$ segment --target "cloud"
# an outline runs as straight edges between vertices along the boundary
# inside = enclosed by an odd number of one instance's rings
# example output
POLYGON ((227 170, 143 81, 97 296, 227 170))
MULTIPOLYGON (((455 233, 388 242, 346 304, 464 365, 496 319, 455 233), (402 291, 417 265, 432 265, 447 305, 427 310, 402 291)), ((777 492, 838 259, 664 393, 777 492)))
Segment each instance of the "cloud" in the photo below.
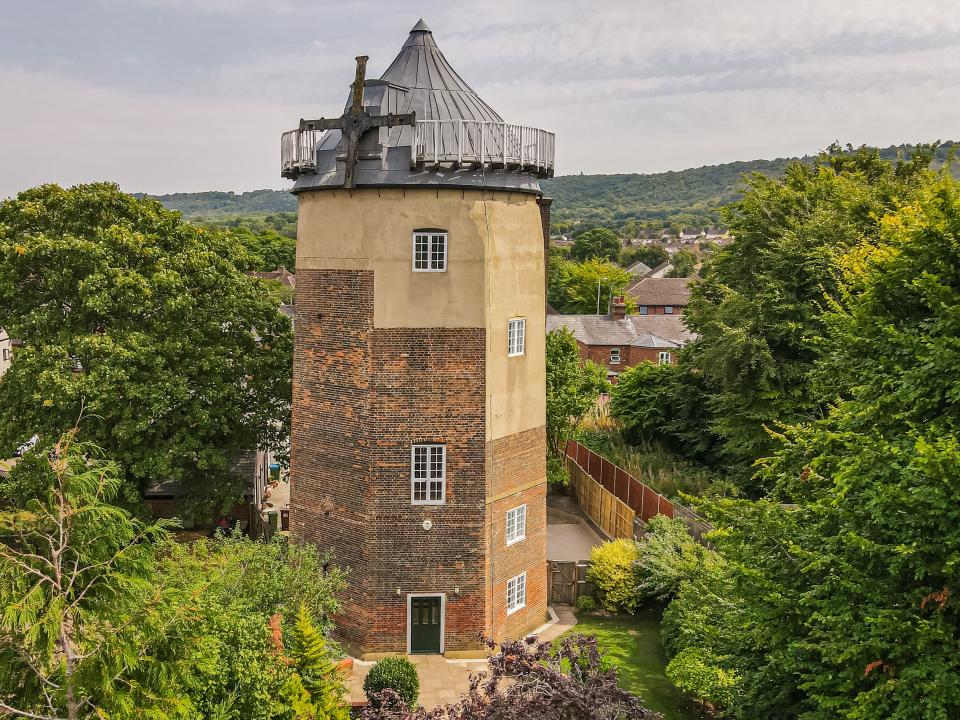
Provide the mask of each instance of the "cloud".
POLYGON ((106 0, 53 26, 56 37, 43 37, 43 4, 16 5, 9 15, 18 39, 0 50, 0 94, 18 99, 0 118, 0 197, 42 180, 118 179, 129 190, 247 189, 282 185, 277 171, 279 134, 303 116, 336 114, 346 101, 356 53, 370 54, 370 75, 384 71, 421 13, 453 66, 505 118, 557 131, 560 172, 658 171, 734 160, 802 154, 818 150, 834 140, 881 144, 955 137, 960 105, 960 13, 942 1, 810 0, 787 3, 752 0, 690 0, 507 2, 423 1, 416 7, 361 0, 351 3, 287 0, 277 3, 189 0, 106 0))

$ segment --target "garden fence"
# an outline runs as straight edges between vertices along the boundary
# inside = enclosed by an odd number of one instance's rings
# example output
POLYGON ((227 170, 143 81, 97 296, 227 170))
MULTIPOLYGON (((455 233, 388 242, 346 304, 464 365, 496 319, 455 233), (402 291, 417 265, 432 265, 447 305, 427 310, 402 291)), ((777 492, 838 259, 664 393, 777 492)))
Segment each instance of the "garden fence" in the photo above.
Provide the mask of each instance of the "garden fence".
POLYGON ((612 537, 635 537, 633 514, 641 521, 640 527, 658 514, 682 519, 694 537, 700 540, 711 527, 705 520, 688 508, 661 495, 613 463, 576 441, 569 441, 566 446, 567 466, 578 503, 596 525, 612 537), (627 516, 608 501, 606 505, 594 498, 604 496, 599 490, 603 490, 632 513, 629 518, 630 532, 622 529, 627 516), (595 518, 592 509, 596 510, 598 519, 606 522, 606 526, 595 518), (609 532, 608 527, 615 528, 616 532, 609 532))

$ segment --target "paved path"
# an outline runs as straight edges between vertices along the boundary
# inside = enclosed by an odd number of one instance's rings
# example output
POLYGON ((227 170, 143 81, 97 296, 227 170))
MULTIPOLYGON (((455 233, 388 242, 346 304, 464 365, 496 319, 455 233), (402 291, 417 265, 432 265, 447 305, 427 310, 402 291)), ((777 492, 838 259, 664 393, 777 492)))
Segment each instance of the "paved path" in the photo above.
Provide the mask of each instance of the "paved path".
POLYGON ((586 521, 575 500, 568 496, 552 493, 548 495, 547 518, 547 556, 550 561, 584 561, 589 559, 591 548, 602 544, 603 540, 586 521))
MULTIPOLYGON (((418 655, 406 656, 416 665, 421 686, 419 704, 428 709, 457 702, 469 687, 469 677, 471 673, 479 673, 486 670, 487 664, 485 659, 471 660, 447 660, 439 655, 418 655)), ((571 607, 566 605, 560 605, 553 608, 558 620, 538 636, 541 641, 551 641, 576 624, 577 620, 571 607)), ((350 702, 362 702, 366 700, 363 690, 363 681, 374 662, 354 660, 349 680, 350 702)))
POLYGON ((537 637, 541 641, 552 641, 577 624, 577 619, 572 607, 568 605, 553 605, 552 608, 559 620, 548 628, 537 637))
MULTIPOLYGON (((419 704, 428 709, 456 702, 469 688, 469 674, 484 671, 487 664, 485 659, 449 661, 439 655, 427 655, 417 654, 407 656, 416 667, 420 681, 420 689, 419 704)), ((351 702, 365 701, 366 697, 363 691, 363 681, 374 662, 355 660, 349 683, 351 702)))

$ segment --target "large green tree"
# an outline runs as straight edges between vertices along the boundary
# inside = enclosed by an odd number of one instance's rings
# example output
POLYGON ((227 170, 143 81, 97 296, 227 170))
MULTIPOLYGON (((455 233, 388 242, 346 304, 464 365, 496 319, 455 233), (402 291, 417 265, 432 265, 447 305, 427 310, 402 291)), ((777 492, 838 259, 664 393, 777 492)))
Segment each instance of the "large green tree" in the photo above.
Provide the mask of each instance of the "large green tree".
POLYGON ((660 245, 642 245, 624 249, 620 256, 620 264, 627 268, 637 262, 641 262, 652 269, 669 260, 669 255, 665 249, 660 245))
POLYGON ((620 238, 612 231, 605 228, 594 228, 576 236, 570 251, 571 257, 578 260, 586 260, 594 258, 611 261, 617 261, 621 248, 620 238))
POLYGON ((546 426, 548 449, 555 457, 561 457, 567 441, 571 439, 586 414, 593 408, 600 393, 609 390, 609 385, 604 368, 594 362, 581 360, 576 340, 566 328, 549 332, 546 337, 546 426))
POLYGON ((631 282, 631 276, 625 269, 612 262, 595 258, 579 263, 567 260, 559 253, 552 252, 549 260, 548 299, 552 306, 561 313, 584 314, 606 313, 612 296, 623 290, 631 282))
POLYGON ((794 162, 781 180, 757 174, 749 178, 743 199, 725 208, 725 216, 736 240, 715 254, 707 266, 703 281, 694 285, 684 321, 698 336, 687 355, 690 363, 704 373, 719 390, 709 398, 717 432, 724 440, 723 449, 728 463, 746 476, 753 461, 772 452, 776 444, 768 430, 820 414, 830 397, 816 394, 811 381, 811 370, 824 349, 824 311, 839 296, 840 258, 863 241, 876 242, 881 217, 910 202, 931 156, 929 148, 920 148, 911 160, 890 164, 872 150, 844 151, 833 147, 812 166, 794 162))
POLYGON ((243 274, 252 260, 226 233, 195 228, 153 200, 132 198, 108 183, 65 188, 43 185, 0 203, 0 326, 23 342, 15 362, 0 382, 0 454, 8 455, 33 433, 50 439, 83 416, 82 436, 103 448, 121 467, 128 502, 155 481, 179 481, 190 497, 231 502, 243 486, 228 470, 232 454, 262 445, 280 446, 288 431, 292 353, 291 328, 261 284, 243 274))
POLYGON ((957 604, 960 533, 960 338, 960 185, 947 177, 920 173, 911 200, 877 220, 878 233, 855 244, 839 261, 837 300, 822 316, 826 345, 814 368, 815 386, 835 396, 824 416, 791 426, 778 438, 779 449, 762 467, 763 478, 774 494, 773 501, 707 504, 704 509, 719 528, 712 539, 725 561, 717 571, 684 585, 666 615, 667 650, 690 660, 690 674, 727 678, 722 699, 739 719, 827 720, 832 718, 911 720, 960 717, 960 615, 957 604))

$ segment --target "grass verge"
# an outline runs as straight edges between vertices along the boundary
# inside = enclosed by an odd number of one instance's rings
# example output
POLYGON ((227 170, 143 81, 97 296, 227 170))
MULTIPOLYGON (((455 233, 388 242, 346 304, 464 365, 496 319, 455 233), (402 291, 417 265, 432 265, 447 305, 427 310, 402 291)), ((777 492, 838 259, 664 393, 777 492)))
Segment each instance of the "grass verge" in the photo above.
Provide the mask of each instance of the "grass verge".
POLYGON ((655 611, 639 611, 635 616, 604 617, 581 614, 578 619, 578 624, 564 635, 579 634, 596 636, 600 650, 618 667, 619 682, 622 688, 640 697, 647 708, 663 714, 664 720, 695 720, 698 716, 690 700, 667 679, 664 672, 666 661, 661 644, 659 614, 655 611))

